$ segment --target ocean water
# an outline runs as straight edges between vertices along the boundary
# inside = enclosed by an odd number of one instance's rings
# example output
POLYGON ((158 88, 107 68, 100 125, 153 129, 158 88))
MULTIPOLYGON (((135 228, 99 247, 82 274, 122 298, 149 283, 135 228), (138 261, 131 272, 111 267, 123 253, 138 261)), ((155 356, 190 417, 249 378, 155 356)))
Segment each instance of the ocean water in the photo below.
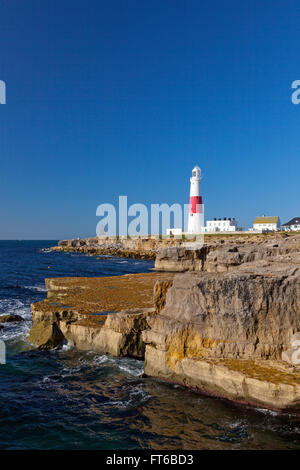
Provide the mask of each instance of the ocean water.
POLYGON ((16 313, 24 317, 24 322, 6 326, 0 333, 0 338, 5 340, 7 351, 7 364, 0 366, 0 449, 133 449, 140 448, 160 450, 173 449, 300 449, 300 417, 238 405, 192 392, 178 386, 140 377, 144 362, 128 358, 115 358, 91 352, 79 352, 67 346, 51 351, 36 351, 26 340, 31 321, 30 304, 45 298, 44 277, 75 276, 106 276, 149 271, 154 262, 111 258, 101 259, 84 255, 42 251, 56 243, 52 241, 0 241, 0 314, 16 313))

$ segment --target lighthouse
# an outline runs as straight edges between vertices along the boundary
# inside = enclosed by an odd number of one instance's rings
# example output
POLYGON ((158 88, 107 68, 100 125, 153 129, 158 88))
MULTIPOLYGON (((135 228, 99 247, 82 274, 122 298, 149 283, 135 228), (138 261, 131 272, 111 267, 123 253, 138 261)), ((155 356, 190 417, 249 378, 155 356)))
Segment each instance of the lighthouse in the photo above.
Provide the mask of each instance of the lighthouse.
POLYGON ((203 232, 204 222, 204 218, 202 201, 201 190, 201 183, 202 179, 201 174, 201 169, 197 166, 195 166, 192 171, 192 176, 190 179, 190 204, 189 208, 188 229, 188 233, 193 234, 199 234, 203 232))

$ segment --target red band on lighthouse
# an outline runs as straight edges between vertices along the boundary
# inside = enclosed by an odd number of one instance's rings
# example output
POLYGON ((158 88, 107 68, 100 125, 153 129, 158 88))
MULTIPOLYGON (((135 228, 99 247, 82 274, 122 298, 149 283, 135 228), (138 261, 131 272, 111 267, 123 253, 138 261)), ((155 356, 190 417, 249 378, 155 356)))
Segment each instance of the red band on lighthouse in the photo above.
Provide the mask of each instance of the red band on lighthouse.
POLYGON ((191 196, 190 199, 190 208, 189 212, 194 214, 197 213, 201 213, 203 212, 202 203, 202 196, 191 196))

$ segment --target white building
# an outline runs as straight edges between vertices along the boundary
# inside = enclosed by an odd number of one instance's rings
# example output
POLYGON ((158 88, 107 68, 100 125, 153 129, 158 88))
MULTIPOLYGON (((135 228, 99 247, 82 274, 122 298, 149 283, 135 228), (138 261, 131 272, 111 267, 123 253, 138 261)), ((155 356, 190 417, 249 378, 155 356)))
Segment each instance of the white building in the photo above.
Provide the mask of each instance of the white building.
POLYGON ((288 222, 282 225, 282 229, 286 231, 300 231, 300 217, 295 217, 288 222))
POLYGON ((280 225, 281 225, 279 216, 264 216, 264 215, 260 217, 256 217, 253 224, 253 230, 261 232, 270 231, 276 231, 280 230, 280 225))
POLYGON ((213 218, 215 219, 206 222, 206 226, 204 228, 204 232, 208 233, 223 232, 234 232, 242 229, 238 227, 238 222, 234 219, 236 218, 226 218, 226 217, 222 219, 213 218))

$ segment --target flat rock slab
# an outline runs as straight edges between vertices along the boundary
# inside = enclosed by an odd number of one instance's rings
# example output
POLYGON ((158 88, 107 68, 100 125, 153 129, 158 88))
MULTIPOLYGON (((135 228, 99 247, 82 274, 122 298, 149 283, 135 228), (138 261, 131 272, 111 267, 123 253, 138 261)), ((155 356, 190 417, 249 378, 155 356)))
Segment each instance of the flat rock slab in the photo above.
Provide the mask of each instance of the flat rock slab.
POLYGON ((42 312, 46 313, 67 311, 76 311, 81 317, 85 316, 91 321, 93 317, 97 320, 101 321, 101 316, 124 310, 151 308, 153 305, 153 289, 156 281, 170 279, 174 276, 164 273, 154 273, 132 274, 128 275, 97 278, 75 277, 46 279, 46 286, 48 290, 48 295, 46 300, 32 304, 32 312, 42 312))
POLYGON ((29 336, 29 342, 42 349, 49 349, 60 344, 65 340, 78 349, 85 350, 93 350, 118 356, 129 356, 143 358, 145 346, 142 340, 142 331, 148 328, 148 316, 154 313, 153 302, 153 289, 155 284, 166 278, 166 274, 152 273, 97 278, 66 278, 46 279, 48 294, 45 300, 32 305, 32 326, 29 336))

